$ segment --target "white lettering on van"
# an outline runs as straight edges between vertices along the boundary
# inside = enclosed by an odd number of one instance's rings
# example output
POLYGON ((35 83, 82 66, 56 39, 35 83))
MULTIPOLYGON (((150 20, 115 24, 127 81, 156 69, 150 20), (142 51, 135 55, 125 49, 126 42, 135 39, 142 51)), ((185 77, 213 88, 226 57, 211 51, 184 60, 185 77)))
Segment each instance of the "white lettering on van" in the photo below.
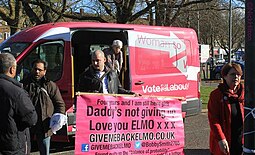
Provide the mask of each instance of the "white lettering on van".
POLYGON ((170 39, 164 39, 160 38, 162 39, 154 38, 148 38, 145 36, 137 34, 139 35, 137 35, 139 45, 140 44, 144 44, 146 47, 151 46, 157 47, 161 49, 161 48, 172 49, 170 50, 174 52, 169 52, 169 56, 170 58, 174 56, 176 52, 176 50, 180 50, 182 46, 182 45, 174 40, 170 39))
POLYGON ((171 85, 167 84, 155 85, 150 85, 142 86, 142 89, 144 93, 152 93, 167 92, 173 91, 184 90, 188 90, 189 88, 189 83, 184 83, 186 84, 182 83, 184 84, 180 83, 182 84, 169 84, 171 85))
MULTIPOLYGON (((131 46, 146 49, 162 51, 170 53, 169 54, 169 58, 172 58, 181 53, 181 52, 185 52, 186 48, 187 48, 184 41, 176 36, 173 32, 169 31, 169 36, 167 35, 152 34, 152 33, 139 32, 130 30, 129 32, 128 30, 129 40, 129 46, 131 46)), ((185 54, 184 53, 182 57, 178 57, 178 60, 176 60, 172 62, 171 63, 175 66, 184 74, 186 74, 187 70, 187 55, 185 54)))
POLYGON ((129 46, 130 46, 149 49, 156 50, 164 51, 169 53, 170 58, 175 56, 185 50, 186 50, 186 46, 184 42, 184 41, 177 37, 174 33, 169 31, 169 36, 142 32, 133 31, 129 31, 129 46))

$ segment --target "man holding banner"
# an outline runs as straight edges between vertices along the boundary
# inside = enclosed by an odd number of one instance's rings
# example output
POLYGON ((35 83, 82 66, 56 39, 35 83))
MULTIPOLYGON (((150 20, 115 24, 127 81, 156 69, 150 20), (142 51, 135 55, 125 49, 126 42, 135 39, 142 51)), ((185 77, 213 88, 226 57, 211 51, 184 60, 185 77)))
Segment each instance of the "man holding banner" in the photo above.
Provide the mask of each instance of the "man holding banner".
POLYGON ((105 65, 106 59, 103 51, 99 50, 98 50, 94 52, 93 51, 91 58, 92 64, 87 68, 86 68, 84 72, 80 75, 78 85, 78 91, 83 92, 88 92, 110 94, 131 94, 137 96, 142 96, 140 95, 128 90, 126 90, 122 87, 118 78, 118 74, 116 72, 105 65))
POLYGON ((105 65, 106 59, 103 52, 97 49, 92 55, 92 64, 80 75, 78 87, 78 91, 92 93, 78 93, 76 103, 77 103, 76 122, 75 155, 93 154, 96 155, 100 154, 111 155, 147 154, 157 155, 158 154, 183 154, 184 142, 184 129, 181 110, 181 102, 179 99, 166 97, 135 97, 140 95, 130 91, 123 89, 119 81, 117 73, 109 68, 105 65), (132 94, 135 96, 130 96, 124 95, 120 96, 104 95, 105 94, 132 94), (97 93, 104 93, 102 94, 95 94, 97 93))

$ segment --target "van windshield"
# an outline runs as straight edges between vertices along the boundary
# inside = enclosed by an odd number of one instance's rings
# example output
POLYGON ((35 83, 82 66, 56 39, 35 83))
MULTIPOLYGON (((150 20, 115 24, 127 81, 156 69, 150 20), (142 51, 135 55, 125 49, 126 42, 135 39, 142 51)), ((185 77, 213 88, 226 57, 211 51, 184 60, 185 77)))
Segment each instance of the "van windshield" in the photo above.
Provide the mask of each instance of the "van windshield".
POLYGON ((29 43, 18 43, 20 42, 14 43, 8 42, 4 42, 0 44, 0 53, 8 53, 6 52, 13 54, 15 58, 31 44, 29 43))

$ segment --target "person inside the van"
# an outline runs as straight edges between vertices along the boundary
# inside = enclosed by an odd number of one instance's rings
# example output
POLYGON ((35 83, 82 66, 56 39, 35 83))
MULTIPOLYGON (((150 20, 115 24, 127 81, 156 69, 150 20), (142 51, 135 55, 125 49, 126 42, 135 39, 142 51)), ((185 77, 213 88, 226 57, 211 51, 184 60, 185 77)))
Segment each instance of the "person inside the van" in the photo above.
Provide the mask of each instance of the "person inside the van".
POLYGON ((123 51, 122 53, 121 49, 123 46, 123 45, 122 41, 118 40, 114 40, 112 44, 111 48, 104 49, 103 52, 105 53, 106 61, 107 66, 116 71, 118 74, 119 75, 121 71, 123 62, 123 51))
POLYGON ((91 54, 91 58, 92 64, 88 67, 85 70, 79 77, 78 87, 78 91, 83 92, 88 92, 110 94, 131 94, 136 96, 140 96, 142 95, 136 93, 129 90, 125 90, 121 85, 119 80, 118 75, 115 71, 110 68, 105 64, 106 60, 105 56, 103 51, 99 50, 96 51, 91 54))

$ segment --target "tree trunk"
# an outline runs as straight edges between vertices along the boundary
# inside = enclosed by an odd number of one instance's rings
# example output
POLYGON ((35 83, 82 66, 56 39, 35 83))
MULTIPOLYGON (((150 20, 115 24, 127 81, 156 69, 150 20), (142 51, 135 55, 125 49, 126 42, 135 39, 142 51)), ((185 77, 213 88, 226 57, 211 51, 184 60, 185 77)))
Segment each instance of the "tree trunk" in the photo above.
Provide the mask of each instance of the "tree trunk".
POLYGON ((163 24, 164 22, 165 15, 166 11, 165 13, 165 7, 164 6, 165 0, 159 0, 158 3, 158 5, 156 7, 156 15, 155 19, 156 17, 155 25, 160 26, 165 25, 163 24))

